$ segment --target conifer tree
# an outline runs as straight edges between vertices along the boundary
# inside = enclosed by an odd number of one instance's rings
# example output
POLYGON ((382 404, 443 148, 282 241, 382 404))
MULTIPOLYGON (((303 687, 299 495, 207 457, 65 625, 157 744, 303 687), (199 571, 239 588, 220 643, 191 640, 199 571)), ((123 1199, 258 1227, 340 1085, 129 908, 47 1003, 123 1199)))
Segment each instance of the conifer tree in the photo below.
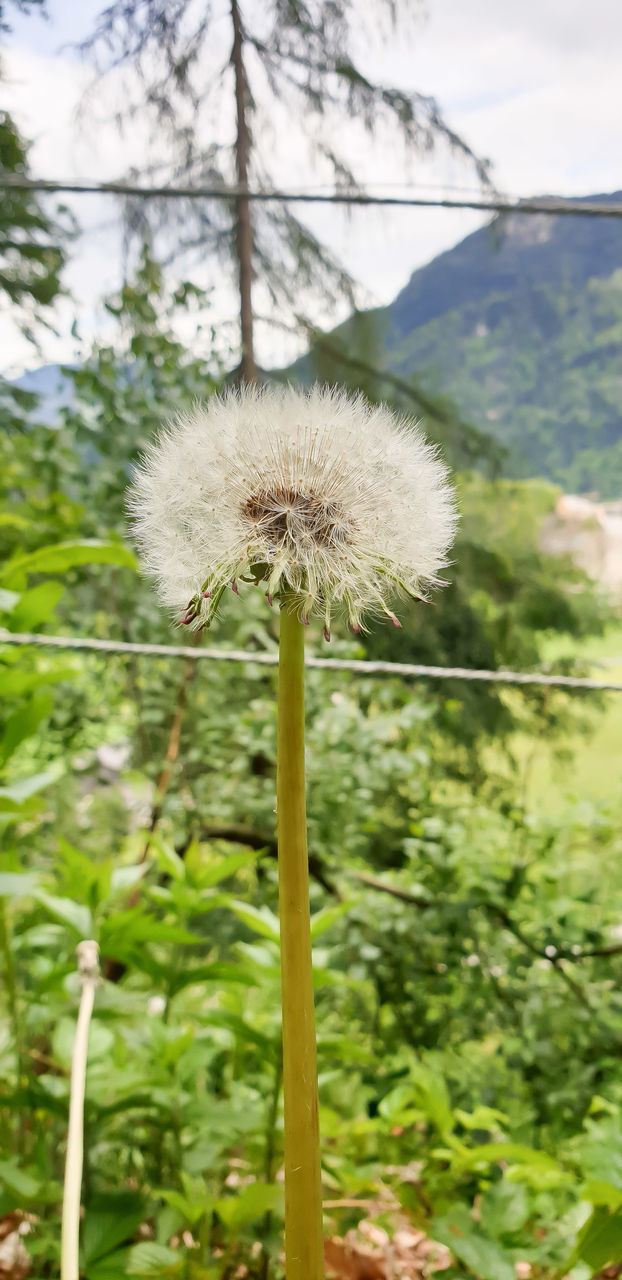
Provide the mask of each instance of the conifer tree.
MULTIPOLYGON (((34 337, 35 322, 41 320, 41 309, 49 308, 61 289, 60 275, 65 259, 62 243, 69 227, 62 227, 49 216, 34 193, 7 187, 0 189, 0 308, 8 307, 12 317, 29 339, 34 337)), ((11 115, 6 110, 0 110, 0 177, 25 176, 28 168, 28 146, 11 115)), ((41 0, 14 0, 14 7, 24 14, 41 5, 41 0)), ((5 4, 0 0, 0 35, 10 31, 5 4)), ((0 83, 3 70, 0 60, 0 83)))
POLYGON ((411 17, 411 0, 378 0, 375 9, 346 0, 270 0, 262 7, 250 0, 227 0, 225 11, 216 13, 206 0, 114 0, 101 14, 93 34, 80 48, 95 59, 100 74, 124 68, 133 70, 121 123, 148 117, 160 140, 167 139, 171 161, 166 168, 166 178, 236 188, 239 193, 232 205, 214 201, 206 204, 175 202, 181 246, 220 251, 235 268, 239 296, 241 377, 251 383, 257 376, 254 342, 253 280, 260 279, 281 315, 300 315, 306 301, 320 292, 324 301, 352 288, 353 281, 306 225, 284 204, 255 205, 244 196, 245 189, 273 186, 270 162, 270 136, 262 126, 275 103, 286 108, 291 129, 308 161, 310 174, 321 164, 341 188, 359 189, 356 167, 335 142, 347 121, 360 121, 373 141, 399 136, 407 153, 429 152, 442 142, 461 155, 485 182, 488 167, 451 128, 434 98, 375 82, 362 72, 354 51, 362 24, 394 28, 411 17), (233 104, 234 138, 228 145, 206 137, 206 110, 217 96, 233 104), (210 77, 205 70, 208 48, 222 38, 223 21, 228 22, 227 58, 219 74, 210 77))

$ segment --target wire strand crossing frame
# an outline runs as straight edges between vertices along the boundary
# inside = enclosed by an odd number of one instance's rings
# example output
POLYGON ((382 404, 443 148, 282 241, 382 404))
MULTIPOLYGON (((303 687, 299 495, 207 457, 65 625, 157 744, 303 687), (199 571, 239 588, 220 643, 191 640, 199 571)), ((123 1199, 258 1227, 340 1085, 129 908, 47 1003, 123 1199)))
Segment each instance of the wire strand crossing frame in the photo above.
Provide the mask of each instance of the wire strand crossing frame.
MULTIPOLYGON (((521 686, 554 687, 571 690, 622 692, 622 683, 595 680, 591 678, 533 672, 500 671, 369 660, 322 658, 309 654, 305 656, 305 666, 316 669, 347 671, 361 675, 377 675, 437 679, 453 679, 521 686)), ((278 651, 252 651, 229 649, 136 643, 84 637, 47 635, 39 633, 12 633, 0 627, 0 645, 44 647, 109 654, 129 654, 158 658, 182 658, 278 666, 278 651)))
POLYGON ((24 175, 0 175, 0 190, 12 190, 72 194, 104 194, 151 199, 173 198, 223 200, 230 201, 242 198, 254 202, 317 203, 350 205, 461 209, 489 212, 557 216, 605 217, 622 218, 622 201, 592 201, 573 198, 538 197, 529 198, 493 195, 474 198, 409 196, 405 195, 376 195, 362 191, 307 192, 269 189, 254 189, 194 184, 179 187, 172 184, 150 185, 123 180, 102 182, 85 180, 30 178, 24 175))

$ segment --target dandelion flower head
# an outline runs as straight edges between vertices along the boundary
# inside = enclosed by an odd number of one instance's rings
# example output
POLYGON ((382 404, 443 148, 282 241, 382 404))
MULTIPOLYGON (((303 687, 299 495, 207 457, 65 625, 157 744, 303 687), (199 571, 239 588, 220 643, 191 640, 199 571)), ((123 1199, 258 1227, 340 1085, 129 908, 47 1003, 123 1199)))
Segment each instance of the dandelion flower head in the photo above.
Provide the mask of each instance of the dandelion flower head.
POLYGON ((303 391, 286 385, 231 390, 171 422, 148 449, 136 470, 128 502, 146 570, 156 578, 161 599, 186 626, 201 627, 210 623, 224 590, 244 580, 262 584, 269 602, 286 599, 305 623, 313 613, 323 618, 325 634, 329 639, 332 615, 343 615, 357 632, 366 613, 385 615, 399 625, 390 605, 395 593, 420 598, 438 579, 454 535, 456 520, 453 493, 446 468, 414 422, 396 417, 387 407, 368 404, 362 396, 319 386, 303 391))

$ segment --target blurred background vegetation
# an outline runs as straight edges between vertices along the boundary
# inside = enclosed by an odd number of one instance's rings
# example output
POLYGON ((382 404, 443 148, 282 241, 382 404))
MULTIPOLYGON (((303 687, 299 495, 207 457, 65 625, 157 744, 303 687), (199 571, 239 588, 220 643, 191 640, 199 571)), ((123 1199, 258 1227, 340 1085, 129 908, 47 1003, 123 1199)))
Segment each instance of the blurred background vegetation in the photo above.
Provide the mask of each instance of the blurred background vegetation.
MULTIPOLYGON (((308 791, 328 1274, 363 1280, 444 1275, 492 1280, 614 1277, 622 1272, 622 892, 619 877, 621 795, 616 760, 622 714, 619 695, 311 670, 308 677, 308 791)), ((83 936, 99 939, 104 977, 96 999, 87 1084, 83 1262, 85 1280, 115 1280, 124 1275, 277 1278, 282 1220, 279 991, 275 814, 275 673, 252 658, 278 648, 278 617, 251 586, 228 604, 211 643, 248 650, 247 664, 0 646, 0 826, 0 958, 4 972, 1 1036, 0 1275, 56 1277, 70 1053, 77 1005, 75 946, 83 936)), ((388 313, 358 313, 332 334, 306 325, 308 352, 294 367, 270 375, 340 382, 424 420, 455 471, 462 516, 454 563, 433 607, 404 605, 403 628, 333 639, 330 655, 494 669, 559 671, 622 680, 622 631, 616 599, 565 555, 545 555, 540 536, 564 486, 620 494, 615 460, 622 435, 613 364, 619 351, 620 225, 556 219, 536 245, 516 216, 478 234, 416 275, 388 313)), ((180 642, 137 571, 126 533, 123 497, 132 464, 165 415, 208 397, 240 375, 255 376, 250 285, 241 280, 241 326, 252 338, 221 365, 212 358, 208 298, 191 278, 171 280, 146 208, 131 207, 130 230, 139 237, 122 291, 107 300, 111 336, 62 373, 59 396, 37 395, 28 379, 0 383, 0 623, 7 632, 45 632, 144 643, 180 642)), ((0 201, 1 288, 34 338, 58 293, 73 228, 62 209, 53 215, 32 194, 5 190, 0 201)), ((319 4, 309 31, 301 7, 274 3, 266 57, 277 71, 305 50, 310 94, 327 48, 350 110, 394 110, 412 145, 430 145, 448 128, 429 106, 381 96, 344 57, 345 8, 319 4)), ((237 272, 248 249, 251 273, 275 272, 248 217, 248 201, 223 204, 218 246, 237 272)), ((333 267, 287 216, 293 298, 299 268, 321 289, 333 267)), ((0 165, 3 174, 26 172, 28 151, 9 115, 0 116, 0 165)), ((185 47, 172 25, 185 6, 170 4, 167 52, 176 92, 193 89, 175 67, 185 47)), ((145 17, 140 7, 112 5, 105 20, 123 41, 145 17)), ((240 138, 252 177, 252 120, 242 116, 231 160, 240 182, 240 138)), ((236 75, 252 117, 244 58, 263 50, 244 27, 236 75)), ((202 176, 193 140, 184 176, 202 176)), ((455 138, 484 181, 487 169, 455 138)), ((311 627, 309 651, 325 652, 311 627)))

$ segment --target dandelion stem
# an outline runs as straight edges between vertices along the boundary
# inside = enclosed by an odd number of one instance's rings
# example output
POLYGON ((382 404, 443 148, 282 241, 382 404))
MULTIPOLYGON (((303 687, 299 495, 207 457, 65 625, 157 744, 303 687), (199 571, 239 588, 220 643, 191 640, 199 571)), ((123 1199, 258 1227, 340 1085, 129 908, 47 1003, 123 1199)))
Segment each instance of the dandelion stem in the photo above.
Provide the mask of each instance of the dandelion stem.
POLYGON ((285 1187, 285 1239, 287 1280, 322 1280, 324 1274, 315 1027, 309 908, 304 759, 304 629, 295 613, 285 605, 280 612, 277 778, 279 893, 283 1042, 284 1139, 285 1187))
POLYGON ((81 1188, 83 1163, 83 1122, 88 1036, 96 986, 99 980, 98 948, 94 941, 84 941, 78 945, 78 967, 82 985, 82 992, 72 1056, 71 1073, 69 1121, 66 1158, 61 1237, 61 1280, 79 1280, 79 1231, 81 1188))

